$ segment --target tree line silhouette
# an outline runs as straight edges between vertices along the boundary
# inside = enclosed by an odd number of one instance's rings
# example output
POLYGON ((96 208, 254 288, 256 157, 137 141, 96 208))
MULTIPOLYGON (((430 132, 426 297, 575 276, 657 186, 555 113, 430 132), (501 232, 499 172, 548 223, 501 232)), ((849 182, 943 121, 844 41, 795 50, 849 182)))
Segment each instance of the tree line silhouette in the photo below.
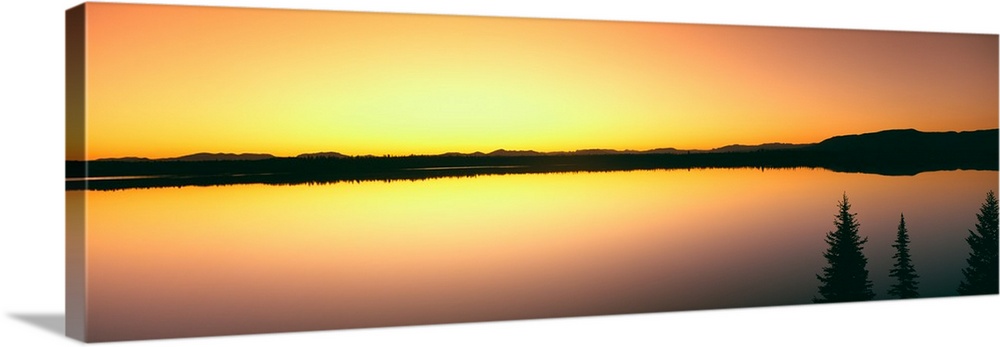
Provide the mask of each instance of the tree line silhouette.
POLYGON ((551 155, 527 156, 457 156, 354 157, 342 158, 276 158, 257 160, 183 161, 66 161, 67 178, 88 180, 67 180, 66 190, 92 189, 103 190, 200 185, 221 185, 254 183, 275 184, 289 184, 367 180, 402 180, 447 177, 505 174, 628 171, 636 170, 727 168, 779 169, 788 168, 824 168, 840 172, 861 172, 888 175, 911 175, 926 171, 963 169, 978 170, 997 170, 996 155, 976 155, 974 160, 958 156, 939 156, 932 160, 892 163, 876 160, 854 164, 838 161, 837 156, 828 153, 799 150, 764 150, 752 152, 670 154, 551 155))
MULTIPOLYGON (((813 301, 819 303, 861 301, 870 300, 875 297, 867 268, 867 259, 862 251, 867 240, 858 234, 859 224, 856 219, 856 213, 851 212, 846 193, 838 204, 839 211, 834 220, 835 230, 826 233, 826 242, 829 247, 823 254, 828 263, 816 277, 821 283, 819 287, 819 297, 814 297, 813 301)), ((998 294, 998 201, 993 191, 989 191, 978 213, 974 231, 970 229, 966 241, 971 249, 966 261, 967 265, 962 271, 964 278, 959 284, 957 289, 958 295, 998 294)), ((903 214, 901 214, 895 241, 892 246, 896 251, 892 257, 895 261, 888 276, 895 278, 895 283, 890 286, 887 295, 902 299, 918 297, 919 278, 910 258, 908 232, 903 214)))

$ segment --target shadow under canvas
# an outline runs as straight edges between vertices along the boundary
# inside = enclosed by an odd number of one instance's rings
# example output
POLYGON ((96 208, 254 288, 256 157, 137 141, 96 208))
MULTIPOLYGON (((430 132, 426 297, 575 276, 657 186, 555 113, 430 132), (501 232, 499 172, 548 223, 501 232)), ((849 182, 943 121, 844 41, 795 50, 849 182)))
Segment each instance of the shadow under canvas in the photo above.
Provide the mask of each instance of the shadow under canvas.
POLYGON ((9 316, 16 319, 35 326, 44 330, 63 336, 65 335, 65 322, 66 318, 65 314, 60 313, 46 314, 24 314, 17 313, 13 314, 9 314, 9 316))

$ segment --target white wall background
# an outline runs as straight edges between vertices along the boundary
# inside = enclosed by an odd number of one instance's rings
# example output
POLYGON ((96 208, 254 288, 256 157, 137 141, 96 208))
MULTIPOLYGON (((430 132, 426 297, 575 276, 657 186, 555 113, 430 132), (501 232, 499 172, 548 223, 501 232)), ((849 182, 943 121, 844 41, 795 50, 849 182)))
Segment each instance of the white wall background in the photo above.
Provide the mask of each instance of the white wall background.
MULTIPOLYGON (((820 346, 845 344, 874 345, 952 345, 996 343, 1000 295, 974 298, 927 299, 914 301, 705 311, 467 324, 124 342, 115 346, 273 346, 383 346, 406 345, 463 346, 525 346, 712 345, 820 346)), ((79 4, 75 1, 12 0, 0 8, 0 133, 0 254, 2 258, 0 320, 0 346, 55 346, 78 344, 62 336, 64 250, 63 183, 64 134, 63 49, 64 10, 79 4)), ((711 0, 685 4, 663 1, 616 0, 612 1, 477 0, 431 1, 380 0, 316 1, 222 1, 135 1, 131 2, 393 12, 619 20, 951 32, 1000 33, 999 11, 995 1, 774 1, 711 0)))

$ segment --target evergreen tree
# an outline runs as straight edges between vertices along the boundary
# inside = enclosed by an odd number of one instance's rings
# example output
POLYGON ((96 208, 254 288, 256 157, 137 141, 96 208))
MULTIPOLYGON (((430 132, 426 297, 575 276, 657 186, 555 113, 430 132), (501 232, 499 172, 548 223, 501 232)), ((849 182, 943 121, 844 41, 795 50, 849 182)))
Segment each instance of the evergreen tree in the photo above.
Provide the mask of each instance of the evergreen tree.
POLYGON ((829 263, 829 267, 824 267, 822 275, 816 275, 820 282, 819 292, 822 298, 814 298, 813 302, 839 302, 872 300, 874 296, 866 267, 868 261, 862 252, 862 244, 867 243, 867 237, 862 239, 858 234, 859 224, 856 220, 856 214, 850 212, 850 204, 845 193, 842 201, 838 203, 839 212, 835 217, 836 230, 827 233, 826 238, 829 249, 823 254, 829 263))
POLYGON ((903 215, 901 214, 895 242, 892 246, 897 252, 891 257, 896 260, 888 276, 897 278, 897 283, 890 287, 888 294, 902 299, 909 298, 914 298, 918 296, 917 287, 919 283, 916 279, 919 278, 911 262, 908 245, 909 241, 908 233, 903 215))
POLYGON ((971 249, 967 262, 968 266, 961 271, 965 278, 960 284, 958 289, 959 295, 998 294, 998 203, 993 191, 989 191, 986 200, 977 215, 976 233, 969 229, 969 235, 966 239, 971 249))

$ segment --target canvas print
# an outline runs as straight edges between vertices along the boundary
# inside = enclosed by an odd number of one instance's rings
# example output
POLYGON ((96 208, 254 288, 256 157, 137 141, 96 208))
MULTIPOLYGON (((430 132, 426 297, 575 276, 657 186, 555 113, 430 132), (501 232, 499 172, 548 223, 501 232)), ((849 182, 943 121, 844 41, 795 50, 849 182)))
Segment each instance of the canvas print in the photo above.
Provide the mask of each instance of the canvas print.
POLYGON ((88 342, 563 317, 997 294, 998 35, 820 29, 98 3, 86 3, 66 11, 66 99, 67 335, 88 342))

